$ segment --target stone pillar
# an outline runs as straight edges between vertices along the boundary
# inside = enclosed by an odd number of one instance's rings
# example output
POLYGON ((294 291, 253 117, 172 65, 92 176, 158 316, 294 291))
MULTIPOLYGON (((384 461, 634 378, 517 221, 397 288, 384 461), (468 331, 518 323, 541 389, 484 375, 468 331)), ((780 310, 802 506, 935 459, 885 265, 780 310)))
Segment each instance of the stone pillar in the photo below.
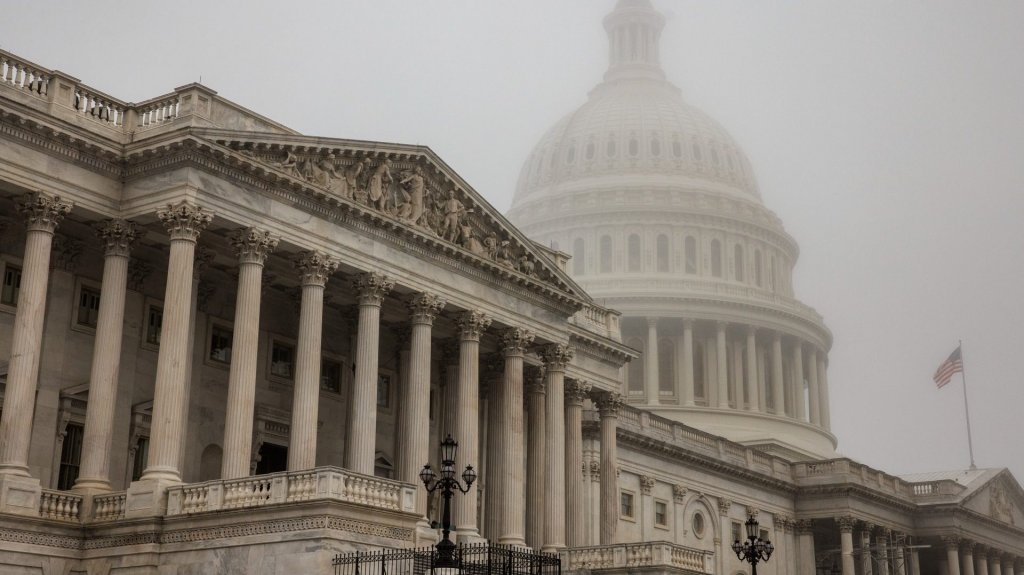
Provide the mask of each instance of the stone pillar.
POLYGON ((618 412, 623 402, 620 394, 602 393, 595 399, 600 415, 600 517, 599 544, 608 545, 615 543, 618 520, 619 502, 617 472, 617 428, 618 412))
POLYGON ((531 368, 527 387, 527 410, 528 416, 527 451, 526 455, 527 461, 526 501, 525 509, 526 515, 526 545, 539 551, 543 545, 544 538, 545 508, 549 501, 545 494, 546 474, 545 447, 547 438, 545 405, 546 401, 545 376, 542 369, 531 368))
POLYGON ((648 405, 657 405, 660 400, 660 395, 658 345, 658 339, 657 318, 650 317, 646 319, 648 330, 647 342, 644 356, 645 366, 645 387, 648 405))
POLYGON ((855 575, 855 563, 853 553, 853 530, 855 521, 852 517, 847 516, 835 518, 840 530, 840 539, 841 569, 842 575, 855 575))
MULTIPOLYGON (((461 457, 470 465, 482 469, 478 442, 479 432, 480 389, 479 380, 479 344, 482 333, 490 326, 492 319, 480 311, 473 310, 462 313, 457 319, 459 331, 459 360, 456 398, 459 410, 455 422, 455 432, 460 440, 461 457)), ((473 541, 480 537, 477 521, 478 489, 474 487, 461 497, 453 498, 452 511, 459 541, 473 541)))
POLYGON ((376 447, 377 391, 378 373, 380 314, 383 298, 394 288, 394 280, 378 272, 366 272, 356 278, 353 285, 359 302, 359 313, 356 356, 355 375, 349 412, 345 454, 345 467, 357 473, 373 476, 376 447))
POLYGON ((686 406, 695 406, 694 391, 693 320, 687 319, 683 319, 683 326, 682 351, 682 382, 683 390, 682 397, 686 406))
POLYGON ((319 398, 322 357, 321 353, 322 345, 324 291, 329 277, 336 271, 339 262, 323 253, 314 251, 301 252, 294 263, 300 275, 301 295, 299 330, 296 351, 295 379, 288 456, 288 471, 296 471, 314 468, 316 464, 319 398))
POLYGON ((903 534, 897 534, 895 538, 896 544, 894 551, 894 570, 897 575, 907 575, 905 549, 906 536, 903 534))
POLYGON ((992 575, 1001 575, 1002 571, 1001 564, 1001 555, 999 551, 992 549, 989 554, 989 573, 992 575))
POLYGON ((910 550, 910 571, 911 575, 921 575, 920 562, 919 554, 917 548, 910 550))
POLYGON ((731 358, 733 369, 732 368, 733 380, 729 388, 732 389, 735 400, 735 409, 743 411, 746 407, 743 362, 743 351, 742 346, 739 340, 734 340, 733 345, 733 350, 731 358))
POLYGON ((239 269, 230 365, 221 475, 222 480, 248 476, 251 470, 253 433, 260 319, 262 273, 265 259, 276 246, 279 240, 266 231, 248 227, 233 234, 230 241, 239 259, 239 269))
POLYGON ((821 426, 827 431, 831 431, 830 416, 829 393, 827 374, 827 369, 824 352, 818 356, 818 381, 819 393, 821 426))
POLYGON ((988 551, 985 547, 978 545, 975 550, 974 556, 975 558, 975 575, 989 575, 988 564, 988 551))
POLYGON ((873 524, 865 523, 861 532, 860 558, 861 566, 861 575, 873 575, 873 562, 871 548, 871 536, 873 528, 873 524))
POLYGON ((771 378, 771 386, 773 398, 773 406, 771 412, 777 415, 785 415, 785 394, 783 378, 781 336, 778 332, 774 332, 772 339, 771 378))
POLYGON ((1002 567, 1003 565, 1003 575, 1015 575, 1017 558, 1011 554, 1007 554, 1003 556, 1002 567))
POLYGON ((488 507, 497 514, 498 530, 497 543, 523 546, 525 542, 524 533, 524 512, 523 505, 525 494, 523 459, 524 439, 523 416, 523 359, 527 348, 533 342, 534 334, 525 328, 507 328, 502 334, 501 345, 505 360, 504 377, 496 398, 496 409, 497 423, 491 428, 499 434, 495 442, 496 448, 491 475, 491 483, 488 507))
POLYGON ((820 401, 818 371, 818 353, 816 349, 812 347, 810 353, 807 364, 808 370, 808 396, 809 418, 810 423, 814 425, 821 425, 820 410, 820 401))
POLYGON ((29 477, 28 460, 37 387, 47 294, 51 246, 55 229, 72 207, 72 203, 59 197, 37 192, 20 197, 18 207, 26 219, 27 230, 19 297, 14 322, 3 409, 0 419, 0 475, 29 477))
MULTIPOLYGON (((200 380, 201 368, 197 374, 194 362, 195 355, 196 327, 198 319, 200 300, 200 289, 201 277, 216 254, 201 245, 197 245, 195 251, 192 282, 189 304, 189 318, 186 363, 186 372, 188 376, 185 387, 184 408, 182 412, 182 429, 191 431, 188 422, 191 405, 190 401, 192 386, 200 380)), ((179 446, 178 465, 180 469, 184 469, 187 441, 180 441, 179 446)))
POLYGON ((110 490, 110 461, 123 332, 129 255, 137 234, 134 223, 121 219, 111 219, 99 225, 96 232, 104 243, 104 259, 102 287, 90 375, 86 419, 82 443, 80 472, 74 486, 76 492, 104 492, 110 490))
POLYGON ((878 549, 878 554, 879 558, 877 571, 878 575, 891 575, 891 560, 888 543, 891 530, 887 528, 881 527, 876 535, 876 545, 878 549))
POLYGON ((485 365, 487 417, 486 448, 483 454, 485 464, 482 475, 482 484, 485 490, 483 536, 490 541, 497 541, 500 526, 497 510, 497 487, 501 480, 494 471, 499 467, 498 460, 500 456, 498 439, 502 432, 498 427, 502 422, 498 412, 500 391, 504 385, 504 359, 499 352, 495 352, 487 355, 484 359, 485 365))
POLYGON ((746 339, 746 358, 747 362, 745 378, 744 379, 749 399, 747 410, 754 411, 760 411, 760 403, 758 389, 757 353, 756 348, 756 328, 748 325, 746 339))
POLYGON ((583 403, 591 390, 591 386, 583 381, 571 380, 566 384, 565 399, 565 424, 566 430, 565 453, 565 494, 567 543, 569 547, 579 547, 589 545, 590 541, 586 519, 587 502, 585 485, 588 475, 584 468, 582 426, 583 403))
POLYGON ((960 540, 959 536, 954 535, 952 536, 943 536, 942 539, 946 547, 947 555, 947 568, 949 575, 961 575, 960 567, 959 548, 960 540))
POLYGON ((545 424, 546 440, 543 450, 546 470, 544 491, 546 498, 544 509, 543 552, 554 553, 566 547, 566 476, 565 471, 566 451, 566 431, 564 395, 564 378, 566 367, 574 356, 573 350, 562 344, 550 344, 544 348, 541 355, 544 361, 546 378, 546 420, 545 424))
POLYGON ((718 407, 725 409, 729 408, 728 386, 728 361, 726 332, 727 324, 724 322, 716 322, 716 348, 717 376, 718 400, 718 407))
POLYGON ((646 475, 639 476, 640 492, 640 497, 637 502, 637 510, 639 514, 637 521, 639 524, 641 532, 640 541, 653 541, 652 533, 654 522, 654 506, 653 491, 656 481, 653 477, 646 475))
POLYGON ((792 355, 793 369, 793 388, 795 412, 794 417, 801 421, 806 421, 806 415, 804 385, 803 362, 802 344, 798 339, 794 344, 792 355))
POLYGON ((975 543, 969 540, 963 540, 960 547, 961 567, 961 571, 962 575, 975 575, 974 549, 975 543))
POLYGON ((184 428, 188 377, 187 364, 189 334, 191 290, 196 242, 201 231, 207 227, 213 216, 208 212, 187 202, 159 209, 157 215, 167 229, 170 237, 170 246, 159 355, 157 363, 151 432, 147 464, 141 480, 159 483, 179 483, 181 479, 179 464, 184 428))
POLYGON ((813 529, 813 524, 812 520, 805 519, 803 520, 798 520, 796 526, 798 536, 799 558, 799 568, 798 573, 801 575, 816 575, 816 568, 813 529))

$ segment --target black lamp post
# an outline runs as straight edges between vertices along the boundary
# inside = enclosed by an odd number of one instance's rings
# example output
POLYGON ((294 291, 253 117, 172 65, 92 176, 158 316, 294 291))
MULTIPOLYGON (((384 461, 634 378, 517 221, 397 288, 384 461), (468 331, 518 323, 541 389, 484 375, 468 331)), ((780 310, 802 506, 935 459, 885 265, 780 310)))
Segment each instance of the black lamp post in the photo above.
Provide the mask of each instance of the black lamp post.
POLYGON ((774 550, 774 546, 771 542, 760 539, 759 534, 759 524, 754 517, 750 516, 745 523, 748 540, 741 543, 738 539, 732 545, 732 549, 740 560, 750 563, 752 568, 752 575, 757 575, 756 564, 761 561, 767 562, 774 550))
POLYGON ((451 499, 456 490, 466 494, 477 477, 477 473, 470 464, 462 473, 464 488, 455 475, 455 460, 458 444, 450 434, 440 443, 440 479, 428 464, 424 466, 419 476, 429 494, 439 489, 443 498, 442 517, 442 527, 443 539, 436 545, 437 557, 433 568, 457 568, 454 552, 457 546, 450 539, 451 524, 450 509, 451 499))

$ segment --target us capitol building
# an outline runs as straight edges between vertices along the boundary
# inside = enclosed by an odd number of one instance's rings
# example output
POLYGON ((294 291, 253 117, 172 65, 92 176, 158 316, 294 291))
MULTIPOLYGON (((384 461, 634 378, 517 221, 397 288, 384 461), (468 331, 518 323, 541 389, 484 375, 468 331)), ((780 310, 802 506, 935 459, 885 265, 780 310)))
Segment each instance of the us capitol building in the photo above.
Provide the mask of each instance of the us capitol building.
POLYGON ((459 461, 479 468, 479 484, 453 501, 459 541, 491 541, 560 553, 565 571, 598 573, 735 574, 749 572, 728 547, 752 515, 777 549, 761 574, 1008 575, 1024 572, 1024 490, 1005 468, 977 469, 898 477, 841 456, 830 428, 828 358, 832 337, 819 314, 796 299, 791 282, 798 246, 761 199, 751 165, 722 126, 685 102, 659 65, 659 39, 666 22, 647 0, 621 0, 603 22, 609 38, 609 69, 584 104, 549 130, 525 163, 507 219, 428 147, 303 135, 194 83, 140 103, 123 102, 68 75, 0 50, 0 572, 16 574, 183 575, 202 573, 328 573, 337 552, 430 545, 437 540, 438 501, 419 485, 417 474, 446 433, 460 440, 459 461))

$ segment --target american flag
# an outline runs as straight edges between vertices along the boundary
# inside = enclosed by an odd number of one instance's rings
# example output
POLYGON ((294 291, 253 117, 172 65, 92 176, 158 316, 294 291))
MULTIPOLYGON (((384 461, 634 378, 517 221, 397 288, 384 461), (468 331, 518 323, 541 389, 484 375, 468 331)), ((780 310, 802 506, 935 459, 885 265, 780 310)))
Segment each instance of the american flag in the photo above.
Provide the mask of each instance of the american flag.
POLYGON ((960 346, 958 346, 947 359, 938 367, 933 379, 939 389, 948 384, 954 374, 963 372, 963 366, 960 346))

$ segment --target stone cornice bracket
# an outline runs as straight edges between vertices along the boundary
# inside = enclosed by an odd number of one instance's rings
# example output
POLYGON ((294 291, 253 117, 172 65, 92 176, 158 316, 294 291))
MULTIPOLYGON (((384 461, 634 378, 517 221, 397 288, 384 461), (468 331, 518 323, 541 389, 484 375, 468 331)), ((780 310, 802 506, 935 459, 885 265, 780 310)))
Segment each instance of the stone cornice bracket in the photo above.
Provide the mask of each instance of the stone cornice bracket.
POLYGON ((720 497, 717 502, 720 515, 727 516, 731 508, 733 502, 729 499, 720 497))
POLYGON ((813 519, 800 519, 795 522, 795 526, 797 533, 802 534, 811 534, 813 531, 813 519))
POLYGON ((586 398, 590 395, 592 388, 591 384, 583 380, 570 379, 566 381, 564 391, 567 404, 581 406, 586 398))
POLYGON ((135 222, 119 218, 104 220, 95 226, 96 234, 104 242, 104 256, 128 257, 135 241, 144 235, 144 230, 137 230, 135 222))
POLYGON ((353 282, 353 287, 357 293, 357 298, 360 306, 367 305, 380 306, 383 300, 391 291, 394 287, 395 281, 391 278, 383 274, 376 272, 365 272, 357 276, 353 282))
POLYGON ((203 273, 205 273, 215 256, 214 252, 205 246, 197 245, 195 251, 193 269, 193 279, 199 279, 203 273))
POLYGON ((856 522, 855 518, 851 516, 842 516, 834 518, 839 527, 840 533, 852 533, 856 522))
POLYGON ((567 365, 573 358, 575 354, 574 350, 568 346, 563 344, 555 343, 543 347, 540 354, 547 371, 564 371, 567 365))
POLYGON ((175 204, 169 204, 165 207, 157 210, 157 215, 167 230, 171 240, 183 240, 195 242, 200 234, 214 218, 212 213, 186 201, 175 204))
POLYGON ((656 481, 652 476, 643 475, 639 477, 640 482, 641 492, 644 495, 651 495, 654 486, 656 481))
POLYGON ((492 319, 482 311, 478 310, 468 310, 459 315, 456 320, 460 333, 460 339, 464 340, 479 341, 483 332, 491 325, 492 319))
POLYGON ((947 549, 958 550, 960 545, 963 540, 959 535, 954 534, 952 535, 944 535, 940 537, 947 549))
POLYGON ((25 194, 20 197, 17 202, 19 210, 25 218, 26 224, 29 231, 41 231, 49 233, 53 233, 58 225, 73 207, 73 203, 56 195, 50 195, 40 191, 25 194))
POLYGON ((239 264, 251 264, 262 265, 267 257, 279 243, 279 239, 273 236, 270 232, 253 227, 249 227, 237 230, 229 236, 229 241, 239 259, 239 264))
POLYGON ((408 307, 410 311, 411 324, 419 324, 432 325, 437 316, 444 308, 447 304, 447 300, 443 297, 436 294, 426 292, 422 292, 414 296, 412 300, 408 302, 408 307))
POLYGON ((294 267, 298 270, 300 277, 301 285, 305 286, 307 285, 325 287, 329 277, 338 269, 339 261, 319 251, 301 251, 293 262, 294 267))
POLYGON ((600 392, 593 398, 598 408, 601 417, 617 417, 618 413, 624 402, 621 394, 612 392, 600 392))
POLYGON ((527 349, 533 342, 535 337, 534 333, 525 328, 515 327, 511 327, 504 330, 501 334, 501 348, 503 353, 506 357, 513 356, 521 356, 525 354, 527 349))
POLYGON ((672 487, 674 501, 677 503, 683 503, 685 497, 688 491, 687 487, 683 485, 679 484, 674 484, 672 487))

